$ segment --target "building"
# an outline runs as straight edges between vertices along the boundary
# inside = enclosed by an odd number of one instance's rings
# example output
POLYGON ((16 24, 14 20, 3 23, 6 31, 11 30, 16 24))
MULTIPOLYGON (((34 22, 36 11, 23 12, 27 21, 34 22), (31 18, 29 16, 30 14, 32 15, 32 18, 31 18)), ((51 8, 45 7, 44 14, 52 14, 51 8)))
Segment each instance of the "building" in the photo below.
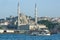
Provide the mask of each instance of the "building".
POLYGON ((10 24, 9 21, 3 21, 5 22, 1 22, 0 25, 6 25, 10 24))

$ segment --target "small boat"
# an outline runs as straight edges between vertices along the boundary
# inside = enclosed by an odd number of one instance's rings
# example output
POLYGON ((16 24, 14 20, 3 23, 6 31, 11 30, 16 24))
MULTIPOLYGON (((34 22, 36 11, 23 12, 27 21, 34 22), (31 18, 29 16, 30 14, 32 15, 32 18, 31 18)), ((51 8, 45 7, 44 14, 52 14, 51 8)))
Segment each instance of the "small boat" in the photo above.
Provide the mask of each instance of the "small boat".
POLYGON ((50 32, 47 30, 43 30, 45 31, 34 31, 30 34, 34 36, 46 35, 50 35, 50 32))

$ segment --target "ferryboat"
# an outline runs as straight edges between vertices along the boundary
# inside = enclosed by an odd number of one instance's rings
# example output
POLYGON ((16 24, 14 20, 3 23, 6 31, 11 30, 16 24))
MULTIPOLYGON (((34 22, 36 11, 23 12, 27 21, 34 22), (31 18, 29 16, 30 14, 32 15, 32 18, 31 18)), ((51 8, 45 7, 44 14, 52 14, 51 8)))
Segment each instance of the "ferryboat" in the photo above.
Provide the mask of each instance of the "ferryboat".
POLYGON ((31 35, 35 36, 46 35, 48 36, 51 35, 49 31, 50 30, 45 30, 41 31, 35 31, 31 32, 31 35))

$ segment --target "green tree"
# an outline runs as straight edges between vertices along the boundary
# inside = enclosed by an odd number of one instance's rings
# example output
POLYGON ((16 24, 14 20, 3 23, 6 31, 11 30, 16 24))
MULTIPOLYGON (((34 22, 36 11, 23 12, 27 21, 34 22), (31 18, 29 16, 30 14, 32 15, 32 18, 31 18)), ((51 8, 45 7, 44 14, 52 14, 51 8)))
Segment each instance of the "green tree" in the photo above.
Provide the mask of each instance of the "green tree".
POLYGON ((37 22, 39 23, 37 24, 42 24, 46 25, 49 29, 53 29, 54 28, 54 24, 51 22, 47 20, 41 20, 37 22))

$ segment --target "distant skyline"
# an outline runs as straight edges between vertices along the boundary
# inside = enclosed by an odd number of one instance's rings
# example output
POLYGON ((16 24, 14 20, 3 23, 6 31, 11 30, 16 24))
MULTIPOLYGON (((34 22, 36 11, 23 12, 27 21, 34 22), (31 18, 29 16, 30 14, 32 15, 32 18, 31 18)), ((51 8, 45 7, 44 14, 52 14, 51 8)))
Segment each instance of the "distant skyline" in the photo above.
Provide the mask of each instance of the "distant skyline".
MULTIPOLYGON (((34 17, 34 16, 35 2, 37 4, 38 12, 38 16, 41 17, 47 16, 50 17, 60 17, 60 0, 20 0, 20 11, 26 15, 34 17)), ((0 0, 0 18, 3 18, 11 16, 9 15, 16 16, 17 16, 17 8, 18 0, 0 0)))

